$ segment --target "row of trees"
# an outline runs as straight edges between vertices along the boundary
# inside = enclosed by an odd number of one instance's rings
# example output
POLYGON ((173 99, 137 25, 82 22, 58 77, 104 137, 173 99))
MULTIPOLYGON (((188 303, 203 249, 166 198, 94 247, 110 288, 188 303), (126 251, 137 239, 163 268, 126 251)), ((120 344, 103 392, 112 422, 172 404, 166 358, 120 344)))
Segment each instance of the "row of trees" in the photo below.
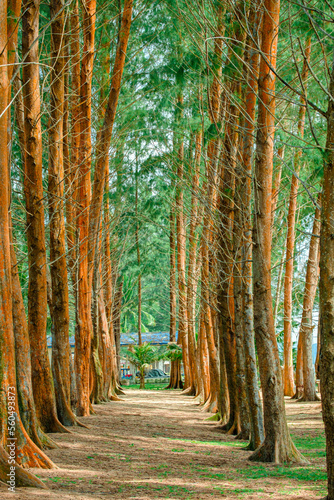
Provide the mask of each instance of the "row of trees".
MULTIPOLYGON (((51 0, 50 7, 31 0, 7 0, 1 4, 0 22, 1 248, 1 311, 2 443, 9 439, 6 388, 17 388, 17 462, 22 466, 53 467, 44 450, 57 445, 46 433, 63 432, 93 411, 92 403, 119 398, 117 359, 121 328, 141 332, 143 328, 170 324, 170 339, 182 346, 186 393, 197 396, 207 410, 218 414, 225 431, 250 441, 254 461, 303 461, 290 439, 285 418, 284 395, 316 399, 312 347, 313 334, 312 309, 320 305, 320 367, 323 406, 328 444, 329 499, 334 498, 333 448, 332 314, 331 181, 333 157, 333 86, 331 21, 332 9, 326 1, 297 4, 290 2, 211 0, 196 3, 196 10, 185 1, 110 2, 51 0), (296 358, 296 381, 294 375, 292 332, 300 326, 296 358), (69 332, 75 327, 75 355, 73 364, 69 349, 69 332), (47 353, 47 331, 52 334, 51 370, 47 353), (320 300, 316 295, 320 261, 320 300), (262 385, 263 405, 259 397, 258 384, 262 385)), ((179 359, 172 362, 171 387, 182 386, 179 359)), ((17 480, 24 484, 42 484, 25 470, 17 468, 17 480)), ((1 480, 5 481, 8 468, 6 450, 0 447, 1 480)))

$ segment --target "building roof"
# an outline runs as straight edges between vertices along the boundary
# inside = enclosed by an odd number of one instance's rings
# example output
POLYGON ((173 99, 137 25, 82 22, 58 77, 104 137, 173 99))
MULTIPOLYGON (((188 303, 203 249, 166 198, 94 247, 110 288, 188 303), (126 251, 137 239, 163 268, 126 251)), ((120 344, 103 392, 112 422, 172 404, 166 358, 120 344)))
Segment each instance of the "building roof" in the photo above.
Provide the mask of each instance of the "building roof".
MULTIPOLYGON (((145 333, 142 333, 142 342, 149 342, 153 345, 164 345, 168 344, 169 340, 169 332, 149 332, 145 333)), ((128 333, 126 334, 122 333, 120 341, 121 345, 137 344, 138 340, 138 335, 137 331, 132 333, 128 333)))
MULTIPOLYGON (((50 348, 52 347, 52 336, 48 336, 47 339, 47 347, 50 348)), ((75 338, 74 336, 70 336, 69 340, 70 342, 70 347, 74 347, 75 345, 75 338)))
MULTIPOLYGON (((142 342, 149 342, 154 345, 164 345, 168 344, 169 340, 169 332, 149 332, 145 333, 142 333, 142 342)), ((126 334, 122 333, 121 336, 121 345, 125 345, 136 344, 138 341, 138 333, 136 332, 126 334)), ((47 344, 48 348, 52 348, 52 337, 51 335, 47 337, 47 344)), ((75 347, 75 336, 70 336, 69 340, 70 342, 70 347, 75 347)))

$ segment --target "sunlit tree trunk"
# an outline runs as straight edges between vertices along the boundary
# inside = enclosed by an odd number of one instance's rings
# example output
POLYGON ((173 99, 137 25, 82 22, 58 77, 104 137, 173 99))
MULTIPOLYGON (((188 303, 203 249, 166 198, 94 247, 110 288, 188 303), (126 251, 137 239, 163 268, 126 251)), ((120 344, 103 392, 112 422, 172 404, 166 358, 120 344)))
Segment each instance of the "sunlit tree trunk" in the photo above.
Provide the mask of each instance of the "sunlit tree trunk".
MULTIPOLYGON (((297 199, 299 182, 297 177, 300 169, 300 162, 301 151, 296 151, 294 158, 294 169, 297 174, 292 176, 290 192, 289 207, 287 221, 287 233, 286 256, 284 286, 284 396, 294 396, 294 376, 292 350, 292 335, 291 331, 292 311, 292 297, 295 237, 295 222, 297 207, 297 199)), ((305 58, 301 77, 301 81, 305 92, 308 73, 308 62, 310 58, 311 40, 309 38, 305 52, 306 60, 305 58)), ((305 119, 306 109, 304 96, 301 100, 301 105, 299 109, 298 132, 300 137, 303 138, 304 134, 305 119)))
MULTIPOLYGON (((171 189, 172 197, 170 209, 169 220, 170 224, 169 231, 170 255, 170 325, 169 338, 170 342, 176 342, 176 308, 177 304, 176 293, 176 231, 175 204, 175 196, 174 192, 175 184, 174 179, 171 184, 171 189)), ((171 360, 170 379, 167 388, 174 389, 183 389, 183 383, 181 379, 181 360, 171 360)), ((182 339, 178 338, 178 343, 180 343, 182 339)))
MULTIPOLYGON (((186 274, 186 233, 184 217, 184 199, 183 186, 184 164, 184 147, 183 138, 179 132, 178 137, 175 143, 178 149, 176 157, 177 165, 176 200, 176 229, 177 251, 178 290, 179 294, 178 329, 178 341, 182 343, 183 362, 185 378, 184 385, 186 390, 191 384, 191 376, 189 366, 188 337, 187 324, 187 305, 186 274)), ((179 126, 179 118, 183 116, 183 97, 179 93, 176 112, 177 116, 177 123, 179 126)))
POLYGON ((253 246, 253 269, 254 325, 263 395, 265 438, 264 442, 253 454, 250 458, 255 461, 280 462, 300 461, 302 458, 292 442, 288 430, 285 413, 283 383, 273 318, 271 287, 271 218, 272 196, 272 179, 274 142, 275 112, 275 75, 269 66, 275 70, 276 64, 278 30, 280 5, 279 0, 265 0, 263 16, 259 86, 258 123, 256 146, 254 185, 253 246))
POLYGON ((29 274, 28 303, 28 325, 31 351, 32 383, 37 415, 43 430, 47 432, 65 432, 65 428, 60 423, 57 417, 51 377, 51 373, 47 349, 46 329, 47 311, 46 249, 45 242, 42 165, 42 141, 40 115, 39 66, 39 52, 38 48, 39 26, 39 1, 25 0, 22 7, 23 12, 22 21, 22 54, 25 61, 22 72, 23 80, 23 96, 25 115, 25 173, 24 184, 27 218, 27 231, 29 274))
MULTIPOLYGON (((311 239, 310 242, 309 253, 306 272, 304 297, 303 302, 303 311, 299 335, 301 339, 302 349, 302 357, 303 361, 302 365, 303 375, 303 394, 300 401, 313 401, 318 400, 315 384, 315 372, 312 353, 313 337, 312 314, 317 287, 319 274, 319 262, 320 254, 319 250, 320 244, 320 224, 321 211, 320 206, 316 208, 311 239)), ((318 200, 319 206, 321 202, 321 195, 319 195, 318 200)))
POLYGON ((243 188, 241 192, 242 230, 243 235, 241 252, 242 268, 242 284, 244 347, 246 362, 246 388, 249 412, 251 432, 249 449, 254 450, 258 448, 264 439, 262 404, 259 397, 256 354, 255 349, 253 315, 252 270, 252 172, 257 91, 258 87, 257 81, 259 69, 259 55, 255 45, 261 20, 260 2, 254 2, 249 17, 249 21, 254 39, 246 41, 246 60, 248 64, 247 79, 247 88, 245 92, 245 104, 246 112, 244 124, 243 145, 242 153, 243 171, 241 181, 243 188))
POLYGON ((83 0, 83 39, 84 43, 81 63, 80 86, 80 99, 81 103, 79 119, 80 127, 80 140, 79 144, 80 150, 77 195, 77 227, 78 249, 77 296, 77 322, 75 336, 75 365, 77 392, 77 416, 87 416, 90 412, 89 396, 90 392, 90 383, 89 374, 91 347, 92 326, 91 313, 91 287, 88 278, 88 267, 89 209, 91 194, 91 103, 95 32, 96 0, 83 0))
MULTIPOLYGON (((7 64, 7 14, 11 15, 12 11, 6 12, 12 6, 5 1, 0 4, 0 180, 0 295, 0 381, 2 389, 0 400, 0 480, 7 483, 9 471, 9 464, 7 452, 7 445, 15 445, 15 456, 17 463, 27 467, 37 467, 52 468, 53 464, 37 446, 32 442, 22 424, 20 416, 17 389, 15 363, 14 332, 12 302, 12 275, 11 271, 9 214, 10 204, 10 171, 8 167, 8 115, 6 111, 8 103, 10 88, 7 64), (14 429, 11 431, 12 421, 8 417, 14 418, 14 429)), ((21 485, 32 486, 42 486, 41 482, 31 474, 18 466, 16 470, 17 474, 16 479, 21 485)))
POLYGON ((64 96, 64 33, 65 27, 63 5, 63 0, 52 0, 50 13, 53 20, 51 27, 51 57, 52 61, 49 142, 49 166, 48 189, 50 228, 50 265, 52 285, 52 318, 54 333, 52 340, 52 365, 56 403, 58 417, 63 424, 68 426, 75 425, 77 421, 75 416, 71 409, 70 388, 70 373, 69 358, 70 354, 69 337, 69 307, 68 280, 66 256, 66 244, 64 210, 64 197, 63 128, 64 96))
POLYGON ((333 404, 334 398, 334 276, 334 223, 333 219, 334 207, 334 91, 334 68, 332 68, 329 89, 329 101, 327 113, 327 137, 324 161, 324 174, 322 204, 320 248, 320 310, 321 324, 320 337, 321 341, 320 354, 320 372, 323 420, 325 425, 327 462, 328 488, 327 500, 334 500, 334 408, 333 404))
POLYGON ((102 202, 106 176, 106 157, 108 154, 117 108, 126 56, 131 24, 133 0, 125 0, 115 57, 110 88, 108 101, 96 147, 96 160, 91 204, 89 215, 89 243, 88 247, 89 269, 89 282, 92 283, 93 277, 93 268, 96 244, 95 245, 101 222, 102 202))
POLYGON ((188 327, 188 336, 189 360, 190 368, 193 374, 192 380, 193 384, 189 393, 194 395, 198 393, 198 376, 199 378, 196 359, 196 339, 195 334, 196 320, 195 316, 196 296, 195 290, 196 282, 196 264, 197 242, 198 238, 196 232, 198 225, 198 199, 199 177, 202 140, 202 134, 199 132, 196 136, 195 157, 194 162, 194 169, 192 177, 192 192, 189 235, 189 249, 187 295, 188 327))

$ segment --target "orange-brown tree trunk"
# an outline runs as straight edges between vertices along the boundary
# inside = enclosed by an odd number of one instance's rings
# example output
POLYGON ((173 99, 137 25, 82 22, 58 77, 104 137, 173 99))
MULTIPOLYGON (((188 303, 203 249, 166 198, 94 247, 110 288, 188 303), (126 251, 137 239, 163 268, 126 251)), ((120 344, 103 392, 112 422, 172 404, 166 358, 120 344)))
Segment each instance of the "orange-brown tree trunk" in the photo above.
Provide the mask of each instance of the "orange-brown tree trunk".
POLYGON ((271 284, 271 218, 272 196, 272 179, 274 142, 275 112, 275 75, 271 69, 276 67, 277 44, 280 6, 279 0, 264 0, 263 12, 261 55, 258 86, 259 84, 258 127, 256 142, 254 200, 253 233, 253 269, 254 325, 260 371, 261 383, 263 395, 265 440, 250 458, 255 461, 276 462, 283 462, 300 461, 302 458, 292 442, 288 430, 285 413, 283 384, 277 343, 275 334, 272 305, 271 284))
POLYGON ((27 232, 29 275, 28 300, 28 325, 31 351, 32 383, 37 415, 43 430, 47 432, 66 432, 65 428, 61 425, 57 417, 48 355, 46 334, 47 304, 46 255, 44 220, 42 162, 42 141, 40 115, 39 65, 38 39, 39 35, 39 1, 24 0, 22 7, 22 55, 25 61, 22 72, 23 80, 23 95, 25 115, 25 171, 24 186, 27 216, 27 232))
MULTIPOLYGON (((10 207, 10 180, 8 164, 8 114, 6 110, 8 103, 10 88, 7 69, 7 14, 11 15, 11 11, 7 12, 7 1, 0 4, 0 180, 0 295, 0 381, 2 389, 0 403, 0 480, 7 482, 9 478, 9 458, 6 450, 14 449, 14 457, 17 463, 27 467, 41 467, 50 468, 54 465, 37 446, 32 442, 24 428, 20 418, 16 379, 14 337, 12 302, 12 284, 11 273, 9 211, 10 207)), ((25 471, 20 467, 16 467, 21 485, 36 486, 41 486, 41 482, 31 474, 25 471)), ((14 491, 16 481, 14 481, 14 491)))
POLYGON ((334 328, 334 242, 333 238, 334 230, 333 218, 334 208, 334 151, 333 147, 334 141, 334 70, 332 67, 329 89, 329 101, 327 113, 327 137, 324 161, 324 173, 321 222, 320 253, 320 314, 321 322, 320 337, 321 341, 320 354, 320 374, 323 418, 325 426, 326 440, 328 487, 328 493, 327 500, 334 500, 334 409, 333 405, 334 397, 334 338, 333 334, 334 328))
POLYGON ((50 13, 53 20, 51 27, 51 58, 52 62, 51 77, 51 86, 49 142, 49 166, 48 189, 50 228, 50 266, 52 286, 52 307, 51 305, 53 327, 52 344, 52 369, 57 411, 58 417, 62 424, 69 426, 74 425, 78 422, 71 408, 70 379, 70 369, 69 358, 70 354, 69 335, 69 303, 68 280, 66 256, 66 244, 64 210, 64 178, 63 145, 64 138, 63 129, 64 97, 64 43, 65 17, 62 0, 51 0, 50 13))
MULTIPOLYGON (((176 195, 175 199, 176 207, 176 230, 177 252, 178 289, 179 295, 178 326, 178 342, 182 344, 182 348, 184 372, 184 389, 191 387, 191 376, 189 366, 188 336, 187 319, 187 301, 186 278, 186 233, 184 217, 184 196, 183 187, 184 165, 184 145, 182 132, 178 131, 177 138, 175 141, 175 147, 178 148, 175 160, 177 163, 177 172, 176 195)), ((180 126, 179 120, 183 115, 183 97, 180 93, 178 96, 176 112, 177 119, 176 120, 177 126, 180 126)))
POLYGON ((191 209, 190 218, 189 241, 188 279, 187 286, 187 303, 188 325, 188 336, 189 358, 190 369, 193 375, 192 380, 192 386, 189 394, 194 395, 198 393, 198 379, 199 377, 197 364, 196 345, 196 338, 195 334, 196 324, 195 310, 196 302, 196 264, 197 242, 198 238, 196 231, 198 224, 198 202, 199 180, 201 153, 202 139, 202 133, 196 134, 196 140, 194 166, 194 171, 192 177, 192 188, 191 209))
MULTIPOLYGON (((292 334, 291 330, 292 312, 292 297, 295 237, 295 222, 297 207, 297 199, 299 182, 297 177, 300 169, 300 161, 301 151, 296 151, 294 158, 294 169, 297 174, 292 176, 290 192, 289 207, 287 221, 287 232, 286 255, 284 286, 284 396, 294 396, 294 376, 292 350, 292 334)), ((310 57, 311 39, 309 38, 305 52, 305 58, 301 77, 301 81, 305 91, 308 72, 308 64, 310 57)), ((301 105, 299 109, 298 132, 302 139, 304 135, 304 130, 306 109, 304 96, 301 99, 301 105)))
POLYGON ((120 28, 118 41, 111 82, 108 101, 102 126, 97 143, 96 150, 96 161, 91 204, 89 215, 89 243, 88 247, 89 269, 89 283, 92 284, 93 276, 93 267, 97 236, 101 223, 102 201, 106 177, 106 157, 108 154, 117 108, 118 101, 121 85, 131 25, 132 15, 133 0, 125 0, 120 28))
MULTIPOLYGON (((301 341, 302 356, 303 388, 303 394, 300 401, 314 401, 318 400, 315 384, 315 372, 312 353, 313 337, 312 314, 313 306, 317 288, 319 273, 319 265, 320 251, 319 253, 321 222, 320 224, 321 210, 319 205, 315 211, 313 227, 309 250, 305 281, 305 288, 303 302, 303 311, 299 334, 301 341)), ((321 195, 318 195, 318 202, 320 206, 321 201, 321 195)))
POLYGON ((88 267, 89 209, 91 194, 91 103, 95 32, 96 0, 83 0, 83 37, 84 43, 81 66, 80 83, 80 98, 81 102, 79 119, 80 127, 80 150, 77 195, 77 225, 78 253, 77 290, 77 322, 75 336, 75 367, 77 391, 77 416, 87 416, 90 412, 90 404, 89 400, 90 392, 90 363, 92 330, 91 307, 91 284, 88 278, 88 267))
POLYGON ((246 390, 248 403, 251 432, 250 441, 248 448, 255 451, 260 445, 264 438, 262 403, 259 398, 257 368, 253 322, 252 266, 252 172, 256 107, 256 99, 258 86, 257 82, 259 69, 259 57, 255 43, 258 37, 258 33, 261 22, 259 2, 253 2, 249 17, 249 23, 252 30, 253 40, 248 39, 246 43, 246 55, 245 59, 248 64, 248 70, 246 74, 248 86, 245 93, 245 107, 246 111, 244 123, 243 146, 242 154, 243 170, 241 177, 241 183, 243 187, 241 191, 242 231, 243 235, 241 252, 242 270, 242 283, 243 335, 246 364, 246 390))
MULTIPOLYGON (((170 325, 169 338, 170 342, 176 342, 176 309, 177 305, 176 292, 176 230, 175 207, 175 199, 174 195, 175 183, 173 178, 171 185, 171 202, 169 218, 170 226, 169 230, 170 254, 170 284, 169 282, 170 290, 170 325)), ((167 389, 183 389, 183 383, 181 377, 181 360, 171 360, 170 379, 167 389)), ((181 340, 179 336, 178 343, 181 344, 181 340)))

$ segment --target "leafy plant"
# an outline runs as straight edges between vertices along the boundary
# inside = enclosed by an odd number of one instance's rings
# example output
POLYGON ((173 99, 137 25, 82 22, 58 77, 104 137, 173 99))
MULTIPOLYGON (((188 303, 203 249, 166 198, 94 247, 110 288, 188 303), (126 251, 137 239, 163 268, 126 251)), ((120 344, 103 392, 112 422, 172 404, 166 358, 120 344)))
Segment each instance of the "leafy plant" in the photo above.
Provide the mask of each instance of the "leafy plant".
POLYGON ((140 378, 140 389, 145 389, 145 369, 149 366, 155 361, 159 359, 160 355, 155 347, 150 344, 152 343, 144 343, 140 345, 131 345, 126 352, 126 355, 129 361, 139 370, 140 378))

